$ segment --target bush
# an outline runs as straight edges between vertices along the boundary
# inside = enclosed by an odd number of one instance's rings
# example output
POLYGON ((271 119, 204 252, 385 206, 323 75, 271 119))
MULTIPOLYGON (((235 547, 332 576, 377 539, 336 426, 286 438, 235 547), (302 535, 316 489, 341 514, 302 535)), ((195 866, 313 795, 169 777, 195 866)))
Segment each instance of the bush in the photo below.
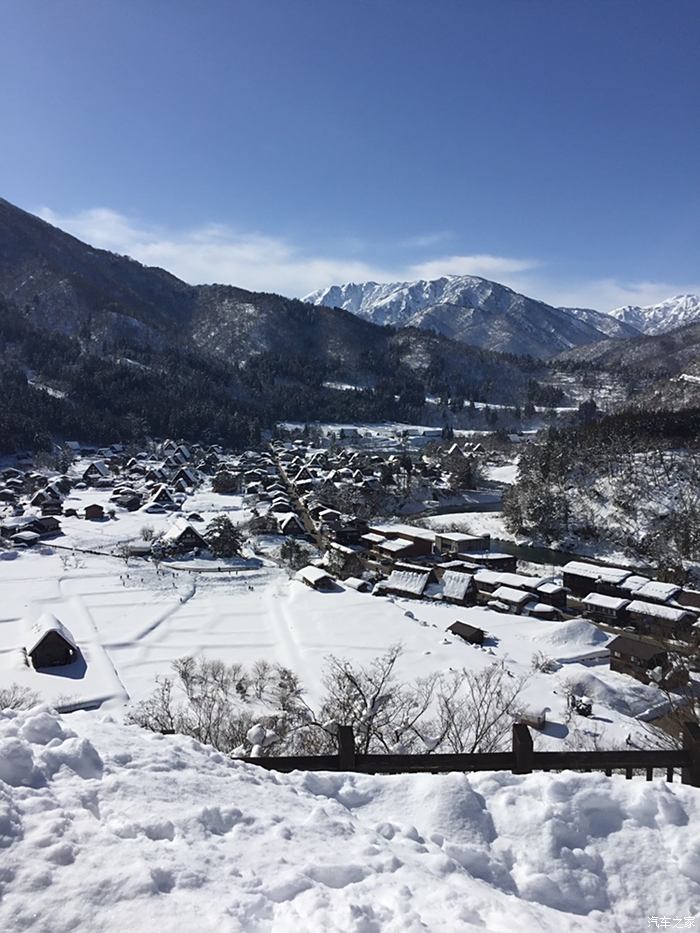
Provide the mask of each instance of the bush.
POLYGON ((36 705, 39 701, 39 697, 37 693, 26 687, 14 683, 9 686, 4 688, 0 688, 0 709, 29 709, 36 705))

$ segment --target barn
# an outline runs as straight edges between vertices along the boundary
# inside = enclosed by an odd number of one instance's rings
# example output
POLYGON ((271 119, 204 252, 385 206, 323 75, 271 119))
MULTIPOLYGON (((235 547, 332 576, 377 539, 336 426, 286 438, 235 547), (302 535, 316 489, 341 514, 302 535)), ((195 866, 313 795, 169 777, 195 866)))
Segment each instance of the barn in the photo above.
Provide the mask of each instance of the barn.
POLYGON ((67 628, 51 613, 45 612, 34 622, 28 623, 26 629, 25 651, 28 659, 35 669, 66 665, 72 663, 78 656, 79 650, 74 638, 67 628))

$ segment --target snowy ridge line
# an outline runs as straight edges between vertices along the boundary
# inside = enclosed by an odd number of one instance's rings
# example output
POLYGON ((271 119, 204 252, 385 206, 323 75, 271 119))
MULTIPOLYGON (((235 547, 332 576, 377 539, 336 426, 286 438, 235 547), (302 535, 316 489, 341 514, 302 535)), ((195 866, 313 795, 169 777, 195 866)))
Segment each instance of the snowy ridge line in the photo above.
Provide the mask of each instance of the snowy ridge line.
POLYGON ((534 751, 531 732, 525 723, 514 723, 512 751, 508 752, 495 752, 462 754, 438 753, 412 755, 380 754, 356 755, 352 726, 341 726, 338 730, 339 753, 334 756, 244 757, 239 760, 278 772, 307 771, 335 771, 373 774, 474 772, 479 771, 508 771, 518 775, 539 771, 603 771, 609 775, 613 769, 624 769, 626 778, 631 780, 634 770, 644 770, 649 781, 655 769, 666 771, 666 780, 672 781, 674 769, 681 769, 682 783, 700 787, 700 726, 689 721, 684 726, 683 749, 578 751, 555 752, 549 751, 534 751))

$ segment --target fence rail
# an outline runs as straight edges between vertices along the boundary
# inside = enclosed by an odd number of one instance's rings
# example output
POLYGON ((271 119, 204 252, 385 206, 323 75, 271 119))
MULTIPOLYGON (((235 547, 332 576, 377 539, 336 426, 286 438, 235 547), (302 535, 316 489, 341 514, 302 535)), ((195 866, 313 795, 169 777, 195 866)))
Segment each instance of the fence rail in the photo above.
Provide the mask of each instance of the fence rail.
POLYGON ((518 775, 537 771, 601 771, 608 775, 614 770, 623 770, 629 780, 636 771, 644 771, 647 780, 653 780, 655 770, 664 772, 664 780, 673 781, 676 770, 680 772, 682 783, 700 788, 700 725, 686 722, 683 727, 683 748, 675 750, 535 751, 531 733, 526 724, 518 723, 513 726, 511 751, 465 754, 382 755, 356 753, 352 726, 341 726, 338 735, 339 754, 318 756, 243 758, 248 763, 279 772, 304 771, 343 771, 376 774, 472 772, 477 771, 509 771, 518 775))

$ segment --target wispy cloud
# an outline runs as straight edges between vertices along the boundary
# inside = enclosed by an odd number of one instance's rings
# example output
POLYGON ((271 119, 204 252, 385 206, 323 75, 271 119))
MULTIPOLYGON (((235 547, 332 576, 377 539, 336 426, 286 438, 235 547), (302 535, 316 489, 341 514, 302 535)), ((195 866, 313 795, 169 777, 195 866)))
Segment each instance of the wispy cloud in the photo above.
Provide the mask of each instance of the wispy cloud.
POLYGON ((520 259, 483 254, 474 255, 454 255, 441 257, 416 264, 410 267, 414 278, 435 278, 445 275, 471 274, 500 281, 513 274, 527 272, 538 268, 540 264, 536 260, 526 259, 520 259))
MULTIPOLYGON (((624 304, 651 304, 673 295, 686 292, 700 293, 700 284, 645 281, 625 282, 609 278, 562 283, 549 274, 542 263, 532 258, 498 256, 487 254, 434 256, 418 262, 383 264, 362 259, 359 243, 345 256, 335 256, 301 250, 284 239, 260 232, 242 231, 218 223, 175 231, 138 221, 108 208, 95 208, 72 214, 59 214, 45 206, 36 212, 39 216, 94 246, 129 255, 145 264, 161 266, 191 284, 217 283, 237 285, 251 290, 276 292, 293 296, 302 296, 327 285, 352 281, 408 281, 454 274, 470 274, 495 280, 528 295, 556 305, 591 307, 606 311, 624 304)), ((432 252, 450 234, 437 233, 413 237, 394 245, 432 252)))

